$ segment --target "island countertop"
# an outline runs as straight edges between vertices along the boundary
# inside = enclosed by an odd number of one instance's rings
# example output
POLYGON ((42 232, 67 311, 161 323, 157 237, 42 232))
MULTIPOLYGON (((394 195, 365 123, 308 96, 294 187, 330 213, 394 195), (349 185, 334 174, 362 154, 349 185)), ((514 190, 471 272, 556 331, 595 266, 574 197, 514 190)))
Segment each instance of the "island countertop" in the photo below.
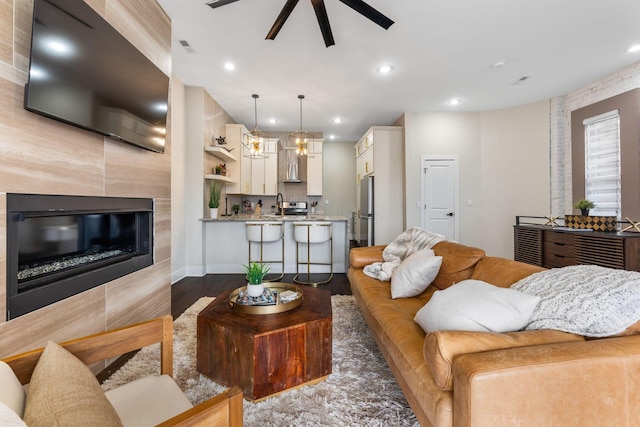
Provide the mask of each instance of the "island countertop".
POLYGON ((304 215, 286 215, 282 217, 276 214, 234 214, 215 218, 202 218, 201 221, 206 222, 235 222, 239 221, 243 222, 250 221, 282 221, 286 222, 303 221, 319 221, 344 222, 348 221, 348 218, 344 216, 334 215, 312 214, 304 215))
MULTIPOLYGON (((331 255, 334 273, 345 273, 348 266, 348 251, 349 247, 347 238, 349 226, 349 219, 344 216, 325 215, 320 213, 306 215, 287 215, 283 218, 278 215, 272 214, 253 215, 247 214, 232 215, 213 219, 209 218, 201 218, 203 237, 203 254, 205 262, 205 269, 204 274, 230 274, 243 272, 242 265, 248 263, 249 243, 247 239, 246 225, 250 222, 283 223, 283 240, 264 242, 262 246, 262 257, 260 257, 260 243, 251 243, 253 256, 270 264, 272 273, 280 273, 283 269, 282 260, 284 256, 284 273, 296 273, 298 269, 296 262, 298 258, 303 259, 307 250, 300 249, 300 254, 296 255, 297 243, 294 238, 294 223, 305 221, 324 221, 332 223, 332 242, 313 243, 313 262, 325 263, 329 261, 331 255)), ((312 272, 328 272, 328 267, 320 265, 312 265, 312 272)))

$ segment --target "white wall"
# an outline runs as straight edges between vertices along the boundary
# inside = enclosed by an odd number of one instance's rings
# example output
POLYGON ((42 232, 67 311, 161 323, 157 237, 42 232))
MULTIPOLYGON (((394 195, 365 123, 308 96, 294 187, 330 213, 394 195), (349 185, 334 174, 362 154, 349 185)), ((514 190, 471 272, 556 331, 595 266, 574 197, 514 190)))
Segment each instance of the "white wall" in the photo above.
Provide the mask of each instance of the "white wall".
MULTIPOLYGON (((406 113, 405 118, 405 163, 406 197, 406 227, 421 226, 421 209, 417 205, 422 199, 421 190, 422 168, 420 164, 421 155, 457 155, 459 159, 459 200, 472 200, 477 204, 481 202, 481 145, 480 136, 481 118, 479 113, 406 113)), ((474 246, 482 246, 477 237, 477 219, 479 212, 475 206, 471 208, 460 202, 460 210, 457 214, 459 222, 458 239, 461 243, 474 246)))
POLYGON ((171 223, 171 284, 175 283, 186 275, 185 207, 186 206, 185 195, 186 147, 186 131, 185 86, 176 76, 172 76, 171 83, 170 103, 171 107, 171 223))
POLYGON ((459 186, 458 239, 460 243, 483 248, 490 256, 513 257, 513 226, 516 215, 545 215, 549 213, 550 188, 549 181, 549 102, 544 102, 503 110, 479 113, 406 113, 405 118, 405 162, 407 226, 421 225, 420 209, 417 202, 422 201, 421 188, 422 170, 419 159, 423 155, 457 155, 459 159, 459 186))
POLYGON ((480 220, 477 226, 480 245, 489 255, 509 258, 513 258, 513 226, 516 215, 529 215, 538 216, 550 214, 549 134, 549 102, 546 101, 510 109, 481 113, 481 201, 473 207, 479 214, 480 220))

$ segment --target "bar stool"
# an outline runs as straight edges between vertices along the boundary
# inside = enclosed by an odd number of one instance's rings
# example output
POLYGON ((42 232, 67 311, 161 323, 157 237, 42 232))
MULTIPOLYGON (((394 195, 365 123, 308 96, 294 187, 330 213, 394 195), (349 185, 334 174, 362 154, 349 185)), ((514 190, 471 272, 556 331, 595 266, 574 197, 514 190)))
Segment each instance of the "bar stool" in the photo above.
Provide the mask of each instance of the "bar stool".
POLYGON ((279 264, 282 266, 281 273, 278 277, 264 280, 268 282, 279 281, 284 277, 284 231, 283 222, 279 221, 248 221, 246 224, 246 235, 249 243, 248 260, 249 263, 256 262, 272 264, 279 264), (281 256, 280 260, 265 260, 263 257, 263 247, 264 243, 277 242, 279 239, 281 242, 281 256), (252 258, 252 244, 259 244, 259 259, 252 258))
POLYGON ((332 223, 328 221, 297 221, 293 223, 293 236, 296 243, 296 276, 292 279, 296 283, 316 286, 327 283, 333 279, 333 252, 332 229, 332 223), (311 244, 323 243, 329 241, 329 262, 325 262, 311 261, 310 252, 311 244), (311 265, 326 265, 330 266, 330 274, 327 280, 321 281, 311 281, 311 265), (299 268, 301 263, 298 256, 300 255, 299 248, 299 244, 306 244, 307 248, 306 262, 301 262, 307 265, 307 281, 299 280, 300 275, 299 268))

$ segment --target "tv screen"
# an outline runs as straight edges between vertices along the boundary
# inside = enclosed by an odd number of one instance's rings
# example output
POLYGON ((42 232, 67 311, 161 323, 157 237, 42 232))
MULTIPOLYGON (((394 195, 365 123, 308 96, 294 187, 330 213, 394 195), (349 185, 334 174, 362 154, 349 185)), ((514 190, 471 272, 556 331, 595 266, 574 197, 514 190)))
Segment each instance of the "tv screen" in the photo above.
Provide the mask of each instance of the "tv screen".
POLYGON ((157 152, 164 152, 169 81, 169 77, 158 68, 89 6, 83 0, 35 0, 33 22, 29 76, 25 91, 25 108, 30 111, 86 129, 157 152))

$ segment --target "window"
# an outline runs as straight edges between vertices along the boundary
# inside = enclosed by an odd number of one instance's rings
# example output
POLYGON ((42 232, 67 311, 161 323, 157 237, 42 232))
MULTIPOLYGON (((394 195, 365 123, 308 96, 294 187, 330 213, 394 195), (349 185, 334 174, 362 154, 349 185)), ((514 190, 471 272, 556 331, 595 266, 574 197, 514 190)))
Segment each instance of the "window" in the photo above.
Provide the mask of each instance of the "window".
POLYGON ((617 109, 600 115, 588 118, 583 121, 585 134, 585 198, 592 201, 597 205, 592 211, 593 215, 614 216, 621 220, 621 172, 620 149, 620 117, 617 109))

